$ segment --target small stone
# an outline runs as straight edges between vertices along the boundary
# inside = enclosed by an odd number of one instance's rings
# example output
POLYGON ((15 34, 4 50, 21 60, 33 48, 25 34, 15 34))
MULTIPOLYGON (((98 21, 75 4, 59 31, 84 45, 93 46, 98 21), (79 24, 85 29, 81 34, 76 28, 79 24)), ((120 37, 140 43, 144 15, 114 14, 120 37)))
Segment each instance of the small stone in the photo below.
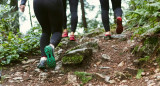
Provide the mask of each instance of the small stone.
POLYGON ((116 45, 114 45, 110 46, 116 50, 118 50, 118 46, 116 45))
POLYGON ((149 80, 149 78, 147 76, 145 79, 145 82, 148 82, 149 80))
POLYGON ((158 73, 160 71, 158 67, 157 69, 154 70, 155 73, 158 73))
POLYGON ((138 65, 139 64, 139 60, 137 59, 133 61, 134 66, 135 65, 138 65))
POLYGON ((125 64, 123 60, 122 62, 118 64, 118 68, 119 67, 125 66, 123 65, 125 64))
POLYGON ((69 72, 68 75, 68 82, 71 83, 76 83, 77 82, 77 78, 76 75, 71 75, 69 72))
POLYGON ((22 64, 26 64, 35 62, 37 60, 35 59, 29 59, 26 61, 22 61, 22 64))
POLYGON ((57 71, 51 71, 51 73, 56 74, 59 72, 57 71))
POLYGON ((159 63, 154 63, 155 66, 159 65, 157 64, 159 63))
POLYGON ((56 70, 60 70, 60 69, 62 66, 62 62, 60 61, 56 63, 55 71, 56 70))
POLYGON ((110 67, 100 67, 100 69, 110 69, 110 67))
POLYGON ((159 80, 160 80, 160 76, 155 77, 159 80))
POLYGON ((105 76, 105 81, 108 82, 109 82, 110 78, 109 76, 105 76))
POLYGON ((94 67, 97 67, 96 63, 95 65, 94 63, 94 67))
POLYGON ((127 52, 129 50, 128 47, 124 47, 123 52, 127 52))
POLYGON ((40 72, 40 69, 36 68, 35 70, 36 72, 40 72))
POLYGON ((8 80, 8 82, 13 83, 15 81, 11 80, 8 80))
POLYGON ((13 80, 23 80, 23 78, 21 77, 17 77, 13 78, 13 80))
POLYGON ((26 68, 30 66, 28 65, 25 65, 21 67, 26 68))
POLYGON ((146 86, 155 86, 155 83, 151 83, 146 86))
POLYGON ((102 57, 104 60, 110 60, 111 59, 109 55, 105 54, 103 54, 102 57))
POLYGON ((43 80, 42 81, 46 79, 47 79, 48 75, 48 73, 43 72, 39 74, 39 80, 43 80))
POLYGON ((142 72, 141 75, 144 76, 147 74, 144 72, 142 72))
POLYGON ((21 72, 17 72, 13 75, 17 76, 21 76, 23 74, 21 72))
POLYGON ((116 83, 116 81, 114 80, 110 80, 109 83, 112 84, 116 83))
POLYGON ((122 80, 122 83, 126 83, 128 81, 126 80, 122 80))

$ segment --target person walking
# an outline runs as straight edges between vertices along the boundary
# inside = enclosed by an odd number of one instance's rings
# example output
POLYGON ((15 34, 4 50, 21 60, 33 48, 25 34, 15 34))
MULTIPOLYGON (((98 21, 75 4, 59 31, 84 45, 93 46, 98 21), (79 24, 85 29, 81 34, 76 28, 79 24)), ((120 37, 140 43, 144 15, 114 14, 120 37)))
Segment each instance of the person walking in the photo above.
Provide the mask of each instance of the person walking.
MULTIPOLYGON (((71 41, 75 41, 75 35, 74 34, 76 30, 78 21, 78 13, 77 15, 78 11, 77 13, 78 7, 78 1, 80 0, 69 0, 70 9, 71 15, 71 32, 70 39, 71 41)), ((62 36, 64 39, 64 37, 68 37, 67 23, 66 9, 67 5, 66 4, 66 0, 63 0, 64 12, 64 19, 63 28, 64 28, 62 36)))
MULTIPOLYGON (((101 12, 103 25, 105 29, 106 33, 105 32, 105 37, 110 38, 111 38, 111 35, 109 21, 109 0, 100 0, 101 8, 101 12)), ((114 12, 115 18, 116 16, 116 21, 117 25, 116 32, 117 34, 121 34, 123 32, 122 17, 121 1, 122 0, 111 0, 112 2, 112 7, 114 12)))
MULTIPOLYGON (((42 34, 40 39, 40 43, 41 57, 40 62, 38 66, 38 68, 42 69, 46 68, 46 65, 51 68, 54 68, 56 65, 54 54, 54 48, 60 43, 62 36, 63 19, 63 4, 62 0, 34 0, 33 2, 35 15, 42 28, 42 34)), ((23 13, 25 9, 25 5, 27 0, 22 0, 21 2, 20 9, 23 13)))

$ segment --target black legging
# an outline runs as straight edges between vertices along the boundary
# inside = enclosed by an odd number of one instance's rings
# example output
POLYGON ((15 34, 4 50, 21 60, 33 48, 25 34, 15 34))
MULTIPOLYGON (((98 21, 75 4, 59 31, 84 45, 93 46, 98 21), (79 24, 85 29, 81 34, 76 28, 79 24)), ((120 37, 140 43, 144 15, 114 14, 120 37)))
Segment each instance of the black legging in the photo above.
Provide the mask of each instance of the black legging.
MULTIPOLYGON (((106 32, 109 31, 110 31, 109 18, 109 0, 100 0, 101 8, 102 12, 101 13, 102 17, 102 21, 106 32)), ((112 2, 112 6, 115 16, 116 17, 120 16, 121 18, 122 14, 121 4, 121 0, 111 0, 112 2)))
MULTIPOLYGON (((71 15, 71 31, 74 32, 76 31, 76 29, 78 21, 78 16, 77 12, 78 6, 78 1, 80 0, 69 0, 70 9, 71 15)), ((66 0, 63 0, 64 12, 64 19, 63 28, 66 29, 67 27, 67 22, 66 9, 66 0)))
POLYGON ((59 43, 61 39, 62 32, 63 20, 63 5, 62 0, 34 0, 34 11, 37 18, 42 28, 42 33, 40 41, 41 56, 46 56, 45 52, 44 51, 45 46, 50 44, 50 43, 54 45, 55 46, 57 46, 59 43))

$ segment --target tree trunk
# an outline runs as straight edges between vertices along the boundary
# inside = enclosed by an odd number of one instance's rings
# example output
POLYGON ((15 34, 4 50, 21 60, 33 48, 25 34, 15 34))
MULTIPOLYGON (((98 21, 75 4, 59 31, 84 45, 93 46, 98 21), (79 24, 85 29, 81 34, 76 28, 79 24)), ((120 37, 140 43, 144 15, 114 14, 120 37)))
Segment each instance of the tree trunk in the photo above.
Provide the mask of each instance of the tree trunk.
POLYGON ((30 5, 29 0, 28 1, 29 13, 30 17, 31 27, 33 27, 32 20, 31 12, 30 9, 30 5))
POLYGON ((87 24, 85 14, 84 4, 84 0, 80 0, 82 13, 82 19, 84 28, 87 29, 87 24))

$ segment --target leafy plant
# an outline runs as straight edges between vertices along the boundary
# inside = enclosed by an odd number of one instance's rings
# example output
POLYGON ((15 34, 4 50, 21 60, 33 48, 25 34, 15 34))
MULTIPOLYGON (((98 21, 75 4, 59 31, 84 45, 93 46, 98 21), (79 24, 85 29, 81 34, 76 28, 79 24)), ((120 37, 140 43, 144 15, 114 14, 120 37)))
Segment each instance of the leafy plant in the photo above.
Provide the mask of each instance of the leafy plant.
POLYGON ((83 84, 84 84, 91 80, 92 78, 92 74, 84 72, 75 72, 74 74, 78 76, 81 80, 83 84))
POLYGON ((143 69, 139 69, 136 76, 137 79, 139 79, 143 76, 141 76, 143 71, 145 71, 143 69))

